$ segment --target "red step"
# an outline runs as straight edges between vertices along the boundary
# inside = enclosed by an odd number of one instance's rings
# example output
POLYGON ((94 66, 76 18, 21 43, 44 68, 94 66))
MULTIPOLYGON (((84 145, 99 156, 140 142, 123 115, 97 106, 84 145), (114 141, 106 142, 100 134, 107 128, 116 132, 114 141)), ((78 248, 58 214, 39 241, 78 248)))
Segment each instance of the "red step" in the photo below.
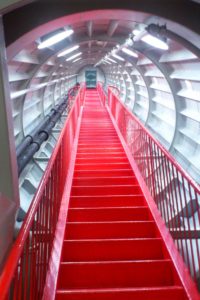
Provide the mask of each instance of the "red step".
POLYGON ((88 186, 96 185, 94 186, 101 185, 117 185, 121 184, 125 185, 129 185, 133 184, 133 185, 137 184, 137 181, 135 177, 131 176, 126 176, 116 177, 112 176, 114 177, 74 177, 73 181, 73 185, 77 186, 83 186, 83 185, 87 186, 90 185, 88 186))
POLYGON ((145 238, 141 239, 112 239, 104 240, 106 239, 86 240, 65 240, 63 246, 63 251, 62 262, 94 261, 106 261, 129 260, 146 260, 163 259, 162 244, 162 240, 159 238, 145 238), (148 251, 145 250, 148 249, 148 251))
POLYGON ((128 163, 128 159, 125 157, 116 156, 110 157, 106 158, 108 157, 102 157, 98 156, 98 157, 89 158, 81 157, 77 158, 76 161, 77 164, 86 164, 103 163, 101 164, 110 163, 128 163))
POLYGON ((113 151, 109 153, 102 152, 98 151, 100 152, 93 153, 89 152, 91 153, 86 152, 88 153, 81 152, 83 153, 78 153, 77 155, 77 159, 80 158, 84 159, 85 158, 90 158, 88 159, 100 157, 101 158, 113 158, 114 155, 114 157, 118 157, 122 158, 125 157, 126 159, 126 157, 122 151, 120 152, 121 151, 116 152, 118 151, 113 151))
POLYGON ((92 208, 94 207, 91 208, 71 208, 69 209, 67 221, 72 222, 95 222, 101 221, 99 222, 106 221, 134 221, 138 220, 143 221, 151 219, 149 209, 146 207, 98 207, 92 208))
POLYGON ((87 137, 86 138, 86 133, 81 134, 80 132, 80 141, 79 139, 80 143, 81 143, 85 141, 91 142, 91 143, 95 141, 101 141, 99 142, 103 141, 105 143, 106 141, 106 143, 110 141, 115 142, 119 142, 119 138, 115 135, 108 132, 109 133, 104 133, 105 130, 98 131, 96 128, 96 134, 94 135, 87 135, 87 137))
POLYGON ((154 221, 113 221, 109 222, 68 222, 66 228, 65 239, 109 239, 109 238, 113 239, 118 238, 116 239, 127 238, 151 238, 156 237, 157 229, 154 221))
MULTIPOLYGON (((101 148, 99 147, 104 147, 105 143, 105 141, 91 143, 86 141, 81 141, 83 142, 80 142, 78 146, 78 150, 84 148, 89 148, 91 149, 95 147, 95 148, 97 147, 101 148)), ((118 141, 110 141, 109 143, 107 142, 109 148, 115 148, 120 146, 120 142, 118 141)))
POLYGON ((104 139, 108 137, 117 137, 118 139, 116 132, 113 130, 100 130, 99 128, 98 132, 96 129, 95 132, 89 133, 88 134, 88 130, 85 130, 81 129, 80 132, 80 137, 81 139, 86 138, 96 138, 98 136, 99 139, 104 139))
POLYGON ((109 176, 109 177, 113 175, 114 177, 123 176, 133 176, 133 172, 131 168, 124 169, 120 169, 120 166, 119 169, 112 169, 108 170, 104 169, 103 170, 99 169, 93 170, 77 170, 75 169, 74 173, 74 177, 105 177, 109 176))
POLYGON ((110 163, 80 163, 75 165, 75 170, 98 170, 96 169, 105 170, 122 169, 130 169, 130 165, 127 161, 127 163, 118 163, 112 162, 110 163))
POLYGON ((132 287, 154 287, 174 285, 174 279, 172 270, 173 268, 171 260, 149 260, 147 261, 112 261, 74 262, 62 262, 60 266, 60 275, 58 281, 58 289, 78 289, 83 288, 87 289, 94 288, 109 288, 132 287))
POLYGON ((96 145, 105 145, 105 143, 108 143, 113 145, 114 144, 119 144, 119 140, 116 138, 99 139, 87 139, 83 138, 85 139, 80 139, 79 145, 87 144, 91 146, 96 145))
POLYGON ((124 153, 123 149, 121 145, 120 145, 116 147, 106 147, 106 148, 102 146, 94 146, 92 149, 90 148, 85 147, 79 148, 78 147, 77 154, 83 153, 86 154, 92 154, 96 155, 100 153, 110 153, 117 152, 121 153, 125 154, 124 153))
POLYGON ((146 206, 146 202, 143 196, 144 195, 122 195, 124 196, 118 195, 114 195, 116 196, 71 196, 70 207, 118 207, 123 206, 121 207, 128 206, 133 206, 131 207, 140 206, 146 206))
POLYGON ((179 286, 175 286, 171 287, 163 287, 155 288, 157 287, 139 288, 123 288, 101 289, 87 289, 65 290, 58 290, 57 292, 56 299, 59 300, 103 300, 103 299, 108 300, 118 300, 116 299, 125 300, 155 300, 180 300, 189 299, 185 295, 183 288, 179 286))
POLYGON ((82 196, 87 195, 122 195, 137 194, 141 194, 141 190, 139 186, 140 185, 101 185, 103 186, 98 185, 96 186, 72 186, 71 195, 74 196, 78 195, 82 196))

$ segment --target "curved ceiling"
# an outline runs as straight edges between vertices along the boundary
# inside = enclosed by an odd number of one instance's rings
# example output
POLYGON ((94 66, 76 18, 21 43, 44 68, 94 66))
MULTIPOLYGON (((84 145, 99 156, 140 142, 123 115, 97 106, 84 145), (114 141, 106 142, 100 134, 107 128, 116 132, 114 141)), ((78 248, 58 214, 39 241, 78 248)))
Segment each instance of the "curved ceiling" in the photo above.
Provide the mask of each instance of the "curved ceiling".
POLYGON ((123 45, 134 29, 144 30, 150 23, 166 27, 168 31, 166 35, 169 47, 169 51, 161 51, 140 41, 136 42, 128 48, 137 51, 138 58, 133 58, 120 51, 119 55, 125 59, 112 64, 101 64, 98 68, 105 75, 107 85, 111 84, 116 86, 120 89, 122 98, 128 106, 152 132, 160 142, 164 144, 195 179, 199 183, 200 167, 199 160, 200 96, 199 56, 200 52, 199 26, 200 4, 189 1, 148 1, 124 1, 120 4, 115 1, 93 1, 93 3, 78 1, 36 1, 4 15, 4 22, 7 45, 8 65, 16 144, 20 143, 24 136, 30 132, 37 125, 53 106, 57 104, 69 88, 76 82, 77 76, 83 68, 89 65, 93 66, 118 45, 123 45), (37 45, 50 34, 59 30, 65 30, 70 28, 74 29, 74 34, 67 39, 49 48, 38 50, 37 45), (79 44, 79 49, 82 53, 81 59, 75 62, 66 60, 71 54, 65 57, 58 57, 59 52, 79 44), (17 30, 12 30, 15 25, 17 30))
MULTIPOLYGON (((8 45, 15 41, 20 37, 35 28, 46 23, 71 14, 90 11, 98 9, 110 9, 129 10, 127 11, 143 12, 151 15, 155 15, 178 23, 183 25, 198 33, 199 33, 199 23, 200 7, 197 3, 187 0, 164 0, 160 1, 154 0, 137 0, 133 1, 127 0, 122 1, 108 0, 96 0, 92 1, 72 0, 31 0, 17 0, 13 2, 19 2, 20 5, 27 4, 19 8, 11 11, 4 15, 4 20, 7 45, 8 45), (16 27, 14 31, 10 25, 11 24, 16 27), (24 20, 24 16, 26 16, 26 20, 24 20)), ((114 19, 118 18, 116 14, 113 18, 114 19)))

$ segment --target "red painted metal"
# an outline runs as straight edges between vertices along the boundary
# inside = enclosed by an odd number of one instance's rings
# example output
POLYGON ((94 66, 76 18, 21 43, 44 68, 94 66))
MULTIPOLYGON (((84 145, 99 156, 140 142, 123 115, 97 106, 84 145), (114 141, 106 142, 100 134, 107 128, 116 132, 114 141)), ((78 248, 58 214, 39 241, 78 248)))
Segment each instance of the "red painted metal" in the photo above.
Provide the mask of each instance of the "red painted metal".
POLYGON ((172 262, 171 254, 163 241, 164 239, 150 210, 134 172, 119 135, 116 131, 109 117, 109 113, 102 105, 97 91, 86 91, 85 102, 82 116, 75 168, 70 197, 68 213, 66 219, 66 226, 57 286, 56 299, 126 299, 170 299, 198 299, 194 293, 194 298, 190 298, 190 293, 183 288, 183 283, 180 279, 177 271, 172 262))
MULTIPOLYGON (((116 125, 115 127, 119 134, 125 142, 124 147, 130 152, 129 161, 132 159, 132 166, 140 181, 140 185, 143 192, 146 191, 149 199, 153 199, 154 203, 160 211, 161 215, 171 234, 179 251, 188 267, 191 275, 197 283, 199 279, 200 261, 199 257, 200 247, 200 211, 198 202, 200 198, 200 188, 189 176, 168 152, 164 148, 148 131, 141 123, 125 106, 110 88, 108 91, 108 109, 113 120, 116 125), (149 191, 145 187, 147 186, 149 191)), ((191 291, 190 295, 194 294, 197 295, 187 275, 181 275, 186 278, 186 284, 189 290, 191 284, 191 291)), ((172 239, 168 237, 168 240, 165 240, 175 251, 172 239)), ((180 260, 176 267, 184 269, 180 260)), ((200 296, 194 296, 199 300, 200 296)), ((161 223, 157 226, 163 227, 161 223)), ((160 218, 155 214, 157 219, 160 218)), ((152 208, 154 212, 156 208, 152 208)))
POLYGON ((70 195, 74 171, 74 167, 76 158, 78 141, 79 134, 82 115, 83 107, 81 107, 81 111, 79 117, 77 125, 76 134, 75 136, 70 158, 70 162, 64 190, 62 198, 60 211, 53 245, 51 257, 49 264, 49 269, 47 275, 45 287, 44 289, 43 300, 48 299, 48 300, 55 299, 56 290, 56 286, 57 282, 59 266, 61 258, 61 252, 64 238, 66 222, 66 217, 68 209, 70 195))
POLYGON ((171 287, 167 287, 151 288, 152 289, 146 288, 119 288, 93 289, 87 290, 89 289, 71 290, 61 290, 57 292, 57 300, 66 300, 64 299, 73 300, 103 300, 101 299, 112 300, 120 299, 127 300, 131 300, 135 299, 140 300, 156 300, 160 299, 165 300, 182 300, 186 299, 184 296, 183 290, 178 286, 171 287))
POLYGON ((3 269, 0 279, 0 299, 41 299, 43 293, 50 256, 56 229, 62 196, 65 182, 70 162, 72 146, 74 140, 76 127, 84 94, 85 88, 82 86, 77 95, 72 108, 69 114, 64 127, 61 133, 56 147, 53 153, 35 196, 30 207, 18 236, 14 243, 3 269))
POLYGON ((174 286, 174 280, 170 260, 162 260, 132 261, 132 260, 124 262, 125 259, 117 261, 110 261, 74 262, 62 262, 60 266, 60 274, 62 274, 59 278, 58 285, 58 289, 83 289, 117 288, 124 287, 122 288, 135 287, 147 287, 174 286))
POLYGON ((112 93, 116 95, 118 97, 120 97, 120 91, 117 87, 113 86, 109 86, 109 90, 113 92, 112 93))
MULTIPOLYGON (((99 85, 97 90, 89 90, 81 89, 75 101, 65 126, 43 179, 25 220, 24 224, 9 256, 0 280, 0 295, 2 300, 9 296, 13 299, 41 299, 45 300, 62 299, 76 300, 121 299, 125 300, 134 299, 199 299, 199 295, 193 282, 190 277, 156 206, 161 207, 157 193, 157 182, 164 182, 168 196, 173 191, 172 186, 168 186, 170 177, 165 166, 170 165, 170 171, 175 172, 176 165, 171 166, 170 155, 163 161, 163 151, 157 153, 154 148, 161 146, 154 139, 148 140, 146 136, 148 132, 138 125, 133 125, 136 120, 119 100, 117 94, 109 90, 108 100, 109 108, 107 104, 107 99, 99 85)), ((169 220, 170 212, 164 205, 163 215, 168 217, 167 225, 176 224, 175 220, 169 220)), ((174 198, 177 204, 179 199, 175 194, 174 198)), ((179 183, 178 190, 184 191, 179 183)), ((193 263, 196 258, 193 254, 193 263)))
POLYGON ((102 104, 105 106, 106 102, 107 102, 107 98, 103 88, 103 84, 99 82, 97 85, 97 90, 99 94, 102 104))

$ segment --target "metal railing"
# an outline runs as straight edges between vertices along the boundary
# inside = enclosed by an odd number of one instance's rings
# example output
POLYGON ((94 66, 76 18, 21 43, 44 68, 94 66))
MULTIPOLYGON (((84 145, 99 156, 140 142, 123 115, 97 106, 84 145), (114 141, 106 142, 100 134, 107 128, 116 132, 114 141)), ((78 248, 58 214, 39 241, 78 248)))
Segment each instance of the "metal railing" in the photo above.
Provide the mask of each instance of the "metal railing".
POLYGON ((0 299, 14 299, 19 300, 42 299, 43 291, 44 287, 55 234, 63 191, 68 171, 73 143, 75 136, 77 121, 80 113, 80 109, 83 99, 85 88, 81 87, 77 95, 53 153, 35 196, 29 209, 18 236, 13 245, 3 269, 0 279, 0 299))
POLYGON ((120 100, 117 94, 112 87, 108 89, 108 105, 118 127, 122 135, 130 150, 140 172, 169 230, 182 257, 199 288, 200 286, 200 197, 200 188, 182 168, 170 154, 151 134, 143 125, 125 106, 120 100))
POLYGON ((103 83, 100 83, 100 81, 97 85, 97 90, 99 94, 102 104, 105 106, 106 102, 106 95, 103 89, 103 83))
MULTIPOLYGON (((42 180, 24 221, 23 225, 6 261, 3 271, 0 277, 0 299, 16 299, 20 300, 31 299, 42 299, 43 292, 51 254, 65 181, 67 177, 73 143, 75 136, 76 128, 85 89, 81 88, 74 102, 63 129, 56 147, 49 162, 42 180)), ((112 114, 126 142, 159 210, 174 239, 176 244, 194 279, 198 283, 198 278, 200 263, 199 255, 200 251, 200 212, 199 208, 200 192, 200 188, 194 182, 177 163, 173 157, 156 141, 148 131, 128 109, 120 101, 117 93, 113 93, 113 88, 109 88, 107 97, 99 86, 98 88, 104 104, 108 103, 112 114)))

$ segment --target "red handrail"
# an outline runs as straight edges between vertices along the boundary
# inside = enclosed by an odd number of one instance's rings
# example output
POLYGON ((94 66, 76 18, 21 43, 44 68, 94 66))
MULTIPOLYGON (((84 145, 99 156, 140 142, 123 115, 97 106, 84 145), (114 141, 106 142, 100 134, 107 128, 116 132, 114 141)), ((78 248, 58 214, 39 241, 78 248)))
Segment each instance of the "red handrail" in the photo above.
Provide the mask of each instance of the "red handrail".
POLYGON ((173 238, 178 249, 192 276, 197 283, 199 279, 200 263, 200 208, 199 204, 200 198, 200 187, 194 181, 177 162, 173 156, 158 142, 144 126, 127 108, 120 100, 118 96, 113 92, 112 88, 108 88, 108 106, 123 137, 131 152, 137 166, 162 216, 173 238))
POLYGON ((117 87, 113 86, 109 86, 109 87, 112 91, 112 92, 118 96, 119 97, 121 93, 120 92, 120 91, 117 87))
MULTIPOLYGON (((191 184, 200 194, 200 187, 192 178, 182 167, 170 153, 164 147, 158 140, 156 140, 146 127, 145 127, 135 115, 128 110, 128 109, 118 96, 117 95, 117 99, 126 112, 142 129, 163 152, 165 155, 177 168, 191 184)), ((120 92, 118 88, 113 86, 109 86, 108 90, 110 90, 110 92, 114 94, 112 89, 114 89, 115 88, 118 92, 120 95, 120 92), (111 87, 111 91, 110 89, 111 87)), ((110 97, 109 95, 108 99, 110 97)))
POLYGON ((65 124, 42 179, 38 189, 31 204, 19 233, 17 238, 14 243, 7 259, 0 277, 0 298, 3 299, 41 299, 45 282, 46 275, 57 222, 63 190, 70 160, 70 151, 72 147, 75 134, 76 125, 79 114, 85 88, 81 87, 77 95, 71 110, 68 116, 65 124))
POLYGON ((103 83, 99 82, 98 81, 97 88, 101 101, 104 106, 105 106, 107 99, 107 97, 104 91, 103 87, 103 83))

